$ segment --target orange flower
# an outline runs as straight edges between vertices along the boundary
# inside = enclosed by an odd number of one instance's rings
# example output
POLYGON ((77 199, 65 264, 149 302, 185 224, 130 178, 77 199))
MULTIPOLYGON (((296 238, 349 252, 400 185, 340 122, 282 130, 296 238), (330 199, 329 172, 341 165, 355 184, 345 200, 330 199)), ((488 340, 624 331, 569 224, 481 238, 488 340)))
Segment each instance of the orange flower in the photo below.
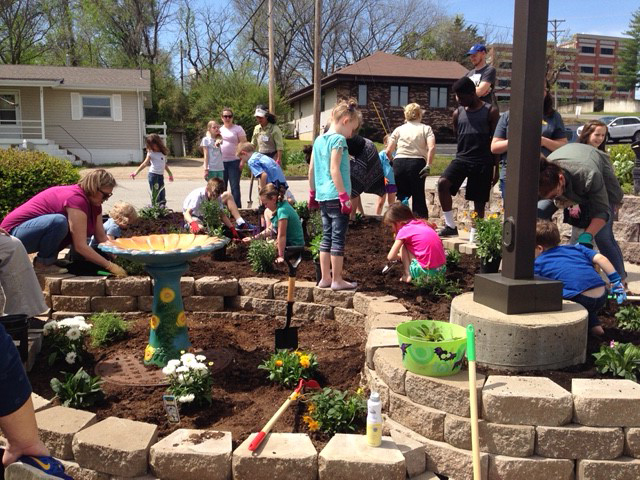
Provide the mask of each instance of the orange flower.
POLYGON ((282 367, 283 365, 283 361, 281 360, 276 360, 275 362, 275 366, 278 367, 282 367))
POLYGON ((302 417, 303 422, 308 424, 313 421, 312 417, 306 415, 302 417))
POLYGON ((307 405, 307 412, 308 414, 312 414, 316 409, 316 408, 315 404, 311 403, 307 405))
POLYGON ((300 365, 304 368, 308 368, 310 365, 310 359, 309 355, 301 355, 300 358, 300 365))
POLYGON ((318 430, 319 428, 319 422, 315 420, 310 420, 312 421, 308 422, 308 426, 309 430, 313 432, 318 430))

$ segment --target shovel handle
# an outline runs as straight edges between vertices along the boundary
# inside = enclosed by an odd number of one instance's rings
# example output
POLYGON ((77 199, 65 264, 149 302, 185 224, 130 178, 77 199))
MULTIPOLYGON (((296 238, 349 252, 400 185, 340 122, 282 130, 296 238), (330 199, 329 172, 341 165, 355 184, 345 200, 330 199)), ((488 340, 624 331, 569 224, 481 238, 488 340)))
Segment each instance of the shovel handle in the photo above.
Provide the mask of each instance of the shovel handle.
POLYGON ((294 277, 288 277, 288 284, 287 301, 289 302, 293 302, 294 300, 295 284, 296 278, 294 277))

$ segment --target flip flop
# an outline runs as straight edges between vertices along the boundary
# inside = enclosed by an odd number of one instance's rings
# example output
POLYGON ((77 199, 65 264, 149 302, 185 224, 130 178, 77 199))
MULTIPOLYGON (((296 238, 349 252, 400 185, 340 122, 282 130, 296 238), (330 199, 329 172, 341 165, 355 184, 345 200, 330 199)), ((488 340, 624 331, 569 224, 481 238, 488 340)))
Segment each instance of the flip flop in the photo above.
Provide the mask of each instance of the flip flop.
POLYGON ((19 458, 17 462, 13 463, 6 467, 4 475, 6 480, 18 479, 23 480, 35 480, 54 479, 73 480, 73 478, 65 473, 65 469, 59 460, 49 456, 25 456, 19 458))

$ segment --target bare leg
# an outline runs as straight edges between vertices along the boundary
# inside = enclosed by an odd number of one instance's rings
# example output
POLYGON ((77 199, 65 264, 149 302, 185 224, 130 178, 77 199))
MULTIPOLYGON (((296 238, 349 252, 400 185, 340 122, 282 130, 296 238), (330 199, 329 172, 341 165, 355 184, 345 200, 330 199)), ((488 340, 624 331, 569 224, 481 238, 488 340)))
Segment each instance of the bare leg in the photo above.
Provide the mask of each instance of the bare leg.
POLYGON ((440 177, 438 181, 438 193, 439 199, 443 212, 447 212, 452 210, 452 199, 450 191, 451 183, 448 179, 444 177, 440 177))
POLYGON ((376 214, 381 216, 385 201, 385 196, 378 197, 378 198, 376 206, 376 214))
POLYGON ((332 277, 331 288, 333 290, 341 290, 352 289, 356 288, 357 284, 348 282, 344 280, 342 276, 344 256, 331 256, 332 277))
POLYGON ((388 205, 390 205, 396 202, 396 193, 394 192, 390 192, 392 193, 388 193, 387 196, 388 205))
POLYGON ((228 192, 224 192, 222 195, 222 199, 229 211, 234 220, 238 220, 241 216, 232 195, 228 192))
POLYGON ((0 428, 6 438, 8 443, 6 447, 2 461, 5 466, 15 462, 21 455, 48 456, 49 454, 48 450, 39 438, 36 422, 33 404, 30 396, 27 401, 17 410, 10 414, 0 418, 0 428))
POLYGON ((358 196, 351 199, 352 206, 352 210, 350 216, 350 220, 352 221, 355 219, 358 209, 361 208, 360 201, 360 196, 358 196))
POLYGON ((329 252, 320 252, 319 256, 321 269, 322 277, 319 283, 318 282, 318 287, 322 288, 326 288, 330 287, 332 283, 331 276, 332 258, 329 252))

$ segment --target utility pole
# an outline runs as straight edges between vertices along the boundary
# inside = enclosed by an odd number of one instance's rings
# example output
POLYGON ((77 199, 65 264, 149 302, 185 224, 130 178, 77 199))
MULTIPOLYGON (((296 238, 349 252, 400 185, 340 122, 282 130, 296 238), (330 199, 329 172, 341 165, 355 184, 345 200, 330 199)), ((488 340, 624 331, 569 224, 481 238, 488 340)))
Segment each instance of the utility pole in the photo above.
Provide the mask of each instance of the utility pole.
POLYGON ((322 0, 315 0, 314 27, 314 45, 313 88, 313 140, 319 135, 320 127, 321 87, 321 28, 322 6, 322 0))
POLYGON ((181 88, 184 93, 184 54, 183 43, 181 39, 179 43, 180 53, 180 72, 181 88))
MULTIPOLYGON (((553 37, 554 45, 554 68, 556 67, 557 57, 558 34, 566 31, 564 30, 558 30, 558 26, 566 21, 563 19, 552 19, 547 22, 554 28, 550 32, 553 37)), ((556 75, 556 79, 553 86, 554 92, 554 109, 557 109, 557 95, 558 83, 557 81, 558 75, 556 75)))
POLYGON ((268 5, 268 33, 269 55, 269 109, 272 114, 275 114, 275 78, 274 55, 275 48, 274 47, 274 33, 273 10, 273 0, 269 0, 268 5))

